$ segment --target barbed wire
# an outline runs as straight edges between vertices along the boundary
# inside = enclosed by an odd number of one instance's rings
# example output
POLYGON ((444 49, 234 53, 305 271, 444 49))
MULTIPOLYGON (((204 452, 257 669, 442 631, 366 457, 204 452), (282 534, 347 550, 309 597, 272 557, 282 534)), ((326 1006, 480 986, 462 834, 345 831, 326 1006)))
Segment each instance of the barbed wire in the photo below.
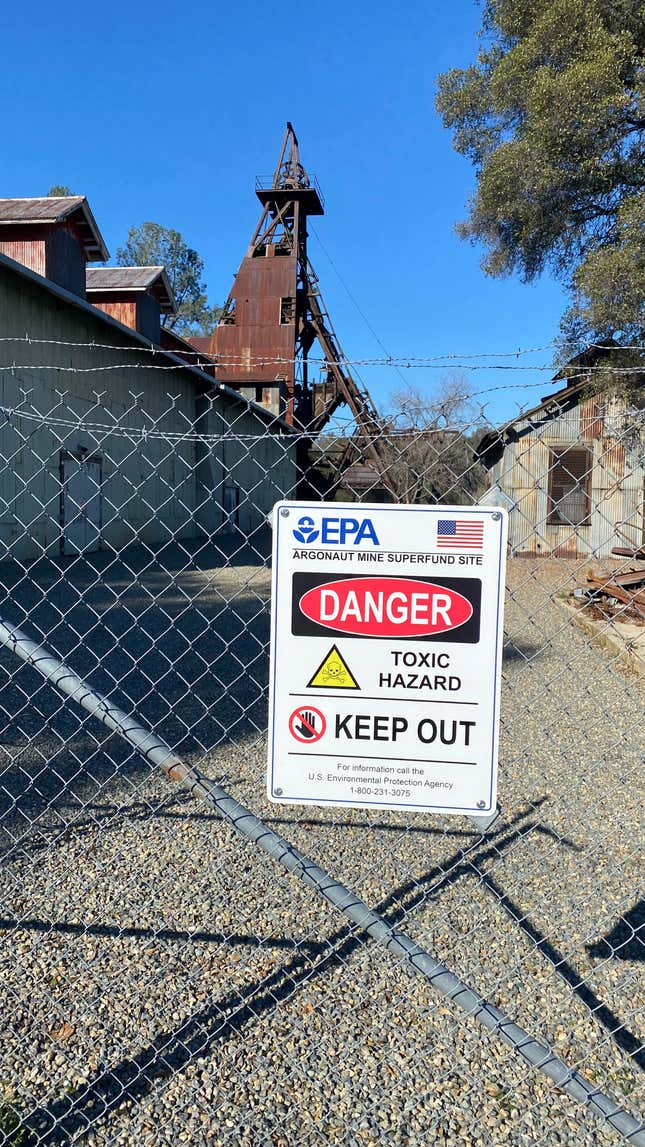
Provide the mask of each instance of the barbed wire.
MULTIPOLYGON (((55 345, 69 347, 80 347, 121 351, 126 350, 166 355, 172 354, 209 360, 209 364, 223 360, 218 356, 210 356, 207 352, 182 348, 174 351, 157 345, 124 347, 108 343, 99 343, 94 340, 88 341, 81 341, 35 338, 26 333, 25 335, 7 336, 0 336, 0 342, 21 342, 37 345, 55 345)), ((423 357, 435 359, 478 357, 511 357, 548 350, 557 344, 553 341, 538 346, 498 352, 453 352, 423 357)), ((383 359, 370 359, 370 361, 388 363, 420 356, 394 356, 386 354, 383 359)), ((343 358, 339 361, 352 365, 367 360, 343 358)), ((328 361, 323 358, 319 360, 309 357, 308 361, 328 361)), ((270 361, 295 361, 292 359, 276 359, 270 361)))
MULTIPOLYGON (((14 360, 0 365, 0 370, 13 371, 23 369, 71 374, 84 374, 107 373, 125 370, 135 370, 165 372, 175 372, 183 366, 178 362, 166 366, 149 363, 122 363, 83 367, 54 364, 19 363, 14 360)), ((645 367, 588 366, 563 375, 562 380, 568 382, 594 374, 628 375, 645 374, 645 367)), ((470 371, 501 371, 550 373, 553 368, 549 364, 525 365, 493 364, 462 364, 456 364, 470 371)), ((213 365, 222 369, 240 369, 254 368, 260 370, 268 366, 293 364, 299 360, 279 359, 252 360, 219 362, 213 365)), ((382 367, 387 366, 397 369, 444 369, 445 364, 419 361, 403 363, 355 360, 351 365, 382 367)), ((229 385, 225 381, 214 378, 214 382, 220 385, 229 385)), ((236 379, 234 384, 244 386, 245 379, 236 379)), ((251 376, 248 381, 252 386, 255 380, 251 376)), ((544 385, 542 381, 533 385, 544 385)), ((193 364, 183 364, 192 368, 193 364)))
MULTIPOLYGON (((23 363, 14 361, 0 365, 0 369, 14 374, 38 372, 81 375, 134 370, 175 372, 185 365, 181 359, 158 347, 119 347, 109 344, 51 339, 35 339, 27 334, 0 337, 0 342, 85 349, 118 351, 129 350, 144 351, 163 358, 174 357, 173 363, 134 362, 79 366, 50 363, 23 363)), ((62 430, 85 430, 90 433, 119 435, 137 441, 148 438, 171 443, 196 441, 214 443, 226 441, 232 433, 165 431, 154 425, 139 427, 123 426, 117 421, 108 424, 85 418, 58 418, 51 413, 46 415, 18 404, 0 406, 0 412, 9 422, 14 416, 36 423, 45 423, 62 430)), ((389 366, 400 372, 400 368, 444 369, 447 359, 457 359, 457 355, 401 360, 387 359, 338 360, 345 365, 389 366)), ((645 374, 645 367, 628 367, 591 364, 571 371, 562 379, 569 387, 587 379, 594 373, 619 377, 645 374)), ((500 384, 465 391, 460 397, 463 403, 505 391, 527 391, 543 387, 546 381, 541 378, 533 381, 500 384)), ((470 370, 528 372, 552 371, 554 366, 547 364, 529 365, 518 363, 469 362, 460 364, 470 370)), ((260 357, 243 362, 239 359, 210 360, 208 364, 218 367, 284 365, 299 361, 283 357, 260 357)), ((464 433, 463 418, 458 427, 409 425, 404 428, 406 433, 449 432, 454 429, 464 433)), ((273 425, 275 433, 286 428, 278 415, 275 422, 258 434, 232 435, 241 441, 253 442, 261 440, 273 425)), ((379 431, 397 434, 393 421, 398 417, 406 417, 406 411, 390 412, 380 420, 379 431)), ((355 423, 353 415, 345 421, 335 416, 331 434, 338 438, 355 423)), ((500 356, 515 357, 546 349, 554 343, 539 347, 521 348, 515 351, 500 352, 500 356)), ((288 437, 306 438, 319 437, 304 427, 288 428, 288 437)), ((562 402, 566 395, 566 389, 544 398, 545 405, 562 402)), ((489 422, 481 403, 479 417, 472 416, 472 429, 489 422)), ((620 348, 614 345, 593 344, 598 350, 645 349, 635 345, 630 348, 620 348)), ((525 417, 526 405, 518 402, 513 421, 525 417)), ((491 358, 495 352, 472 353, 471 358, 491 358)), ((98 391, 93 391, 98 406, 101 396, 98 391)), ((212 380, 216 387, 222 385, 216 378, 212 380)), ((137 406, 135 393, 130 391, 132 398, 137 406)), ((59 391, 61 401, 67 392, 59 391)), ((168 395, 173 403, 177 396, 168 395)), ((236 386, 244 386, 239 379, 236 386)))
MULTIPOLYGON (((266 439, 267 429, 258 434, 238 433, 232 429, 219 433, 207 431, 165 431, 157 429, 156 425, 136 427, 124 426, 118 422, 110 423, 97 422, 81 417, 77 419, 56 417, 50 413, 44 414, 33 409, 0 405, 0 412, 9 424, 14 417, 61 430, 83 431, 89 434, 119 436, 138 441, 154 440, 177 444, 196 442, 215 444, 228 441, 257 442, 266 439)), ((463 424, 427 425, 396 425, 396 418, 389 421, 385 420, 379 431, 389 438, 402 438, 409 435, 419 439, 427 435, 464 434, 470 429, 482 429, 482 423, 474 419, 469 427, 463 424)), ((288 444, 298 439, 309 440, 323 436, 339 439, 356 426, 353 416, 339 420, 335 429, 318 432, 314 435, 306 428, 290 428, 286 434, 280 434, 283 429, 280 418, 276 416, 274 434, 283 436, 288 444)), ((630 408, 626 413, 634 420, 645 418, 645 410, 630 408)), ((520 421, 529 414, 520 412, 515 421, 520 421)), ((396 417, 400 419, 405 415, 400 412, 396 417)), ((171 407, 161 418, 172 411, 171 407)))
MULTIPOLYGON (((42 414, 38 411, 0 406, 0 411, 9 423, 15 417, 61 429, 82 430, 88 433, 111 434, 140 439, 166 441, 175 443, 190 442, 208 442, 215 443, 233 439, 237 441, 259 441, 266 438, 266 431, 261 434, 238 434, 231 430, 225 433, 164 431, 158 430, 153 427, 139 427, 123 426, 118 423, 110 424, 95 422, 81 418, 77 420, 60 418, 47 414, 42 414)), ((297 437, 312 437, 303 431, 294 431, 284 436, 290 442, 297 437)))
MULTIPOLYGON (((517 358, 551 349, 558 344, 553 341, 540 345, 504 351, 450 352, 427 355, 393 355, 350 358, 344 355, 335 360, 309 355, 308 362, 313 365, 322 365, 388 367, 395 369, 432 368, 444 369, 447 364, 466 369, 503 369, 552 371, 557 369, 552 362, 532 365, 474 363, 473 360, 517 358)), ((279 356, 212 356, 196 350, 174 350, 153 345, 125 347, 100 342, 33 338, 28 334, 11 336, 0 336, 0 343, 23 343, 27 345, 40 345, 149 354, 181 361, 193 358, 200 363, 217 368, 238 368, 293 365, 301 361, 299 357, 279 356)), ((644 352, 645 346, 638 344, 622 346, 610 344, 590 343, 588 348, 606 352, 644 352)), ((587 371, 623 370, 629 372, 640 369, 633 367, 616 368, 603 365, 589 364, 580 369, 587 371)), ((80 371, 120 369, 121 363, 94 368, 56 367, 61 370, 80 371)), ((156 369, 178 369, 174 363, 170 366, 157 366, 156 369)), ((150 369, 144 364, 133 364, 142 369, 150 369)))

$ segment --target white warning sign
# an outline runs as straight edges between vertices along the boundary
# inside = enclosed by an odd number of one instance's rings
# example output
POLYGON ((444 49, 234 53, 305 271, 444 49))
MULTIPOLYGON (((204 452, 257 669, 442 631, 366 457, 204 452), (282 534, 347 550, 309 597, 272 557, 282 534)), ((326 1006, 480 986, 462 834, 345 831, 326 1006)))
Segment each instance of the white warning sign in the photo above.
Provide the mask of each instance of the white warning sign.
POLYGON ((269 722, 268 796, 276 802, 365 807, 407 808, 418 811, 484 815, 495 808, 507 513, 498 507, 454 507, 287 502, 275 506, 269 722))

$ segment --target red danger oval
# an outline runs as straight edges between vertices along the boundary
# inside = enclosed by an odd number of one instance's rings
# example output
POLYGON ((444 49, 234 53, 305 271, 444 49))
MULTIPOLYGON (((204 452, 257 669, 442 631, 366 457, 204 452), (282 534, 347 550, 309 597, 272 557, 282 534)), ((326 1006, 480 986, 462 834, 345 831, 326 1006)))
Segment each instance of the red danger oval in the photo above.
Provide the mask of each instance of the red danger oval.
POLYGON ((405 578, 371 577, 358 577, 328 582, 310 589, 300 598, 299 607, 302 614, 317 624, 340 633, 379 637, 418 637, 446 632, 465 624, 473 614, 472 604, 458 592, 429 582, 405 578))

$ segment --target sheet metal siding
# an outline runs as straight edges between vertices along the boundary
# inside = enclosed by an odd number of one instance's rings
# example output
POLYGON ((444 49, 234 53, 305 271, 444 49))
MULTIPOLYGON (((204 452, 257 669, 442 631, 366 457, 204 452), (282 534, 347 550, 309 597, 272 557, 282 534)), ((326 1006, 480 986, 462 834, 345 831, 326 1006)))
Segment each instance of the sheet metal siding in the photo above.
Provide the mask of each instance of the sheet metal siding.
POLYGON ((49 229, 46 242, 46 277, 71 292, 85 299, 85 279, 87 263, 82 240, 77 230, 71 222, 65 222, 49 229))
MULTIPOLYGON (((59 553, 60 450, 78 451, 82 447, 103 457, 104 543, 119 549, 137 539, 153 546, 169 540, 169 535, 187 539, 215 533, 222 525, 223 484, 230 481, 229 462, 219 445, 204 457, 198 443, 182 443, 170 449, 166 442, 148 439, 145 444, 116 434, 96 439, 87 430, 52 429, 47 425, 30 424, 28 445, 24 446, 12 424, 0 428, 0 464, 2 471, 0 514, 0 555, 26 559, 59 553)), ((58 390, 68 390, 60 414, 83 416, 103 425, 117 419, 127 428, 146 425, 142 410, 164 431, 183 433, 199 414, 200 383, 180 370, 160 373, 136 369, 138 364, 150 364, 150 355, 134 347, 127 337, 24 280, 0 266, 0 334, 28 333, 35 339, 105 343, 124 348, 117 351, 38 344, 20 345, 20 358, 34 366, 52 365, 52 373, 20 365, 13 370, 0 370, 1 404, 15 409, 21 401, 21 387, 30 391, 29 405, 45 415, 56 410, 58 390), (88 374, 56 373, 55 366, 93 367, 126 363, 119 372, 88 374), (99 404, 93 391, 104 392, 99 404), (141 394, 138 409, 133 394, 141 394)), ((293 446, 266 432, 266 424, 256 416, 242 414, 239 404, 216 392, 210 397, 210 420, 223 434, 234 423, 236 433, 256 433, 261 441, 257 449, 247 441, 237 447, 238 454, 231 457, 236 482, 247 492, 243 520, 249 532, 265 524, 265 512, 294 485, 293 446)), ((19 355, 14 351, 2 355, 5 362, 19 355)))
POLYGON ((22 237, 5 238, 2 229, 0 229, 0 253, 4 254, 46 278, 47 263, 46 239, 41 227, 36 235, 24 235, 25 228, 21 229, 22 237))
POLYGON ((97 226, 86 198, 81 196, 71 197, 42 197, 38 199, 0 199, 0 233, 16 238, 39 229, 41 233, 51 228, 75 228, 81 241, 81 245, 87 258, 93 261, 105 261, 110 257, 97 226))
POLYGON ((9 226, 0 229, 0 252, 81 297, 85 298, 85 281, 86 261, 82 240, 73 224, 63 223, 51 227, 41 226, 34 228, 22 226, 15 229, 9 226))
POLYGON ((131 298, 121 299, 116 298, 107 300, 96 301, 92 300, 92 304, 105 313, 132 329, 137 330, 136 300, 131 298))
MULTIPOLYGON (((513 553, 531 555, 552 554, 569 557, 610 555, 612 547, 622 541, 640 543, 643 527, 643 490, 645 471, 642 461, 643 449, 631 452, 624 442, 625 430, 624 410, 619 398, 606 399, 595 397, 550 420, 544 420, 526 433, 508 442, 501 457, 491 469, 491 482, 500 486, 516 503, 509 522, 509 543, 513 553), (579 526, 547 523, 550 450, 568 444, 587 447, 592 453, 590 524, 579 526)), ((516 428, 521 432, 529 424, 519 421, 516 428)))
MULTIPOLYGON (((276 501, 295 497, 298 477, 295 462, 295 440, 285 436, 272 436, 263 432, 257 415, 247 411, 235 423, 235 434, 221 444, 222 484, 239 486, 240 491, 239 528, 247 538, 257 529, 266 529, 268 518, 276 501), (253 435, 253 442, 240 436, 253 435)), ((221 485, 216 493, 220 510, 223 504, 223 489, 221 485)), ((213 427, 216 421, 211 414, 210 423, 213 427)))
POLYGON ((235 300, 235 323, 221 323, 214 332, 211 353, 224 362, 217 370, 217 380, 231 384, 270 383, 284 379, 288 393, 292 392, 295 370, 292 362, 295 345, 295 306, 297 263, 294 256, 275 256, 270 258, 260 256, 244 258, 237 275, 233 289, 235 300), (282 298, 294 298, 294 322, 280 323, 281 303, 282 298), (258 365, 258 359, 268 359, 265 366, 258 365))
POLYGON ((602 437, 604 430, 604 404, 596 398, 582 400, 579 405, 580 433, 581 437, 590 441, 602 437))
POLYGON ((136 329, 152 342, 158 345, 160 341, 161 313, 158 301, 149 294, 145 293, 138 296, 136 307, 136 329))
MULTIPOLYGON (((184 340, 170 329, 162 326, 160 329, 158 342, 161 347, 184 361, 189 365, 197 367, 214 378, 215 370, 213 363, 207 358, 202 356, 208 353, 200 350, 196 355, 193 341, 184 340)), ((205 340, 210 346, 210 336, 205 340)))
POLYGON ((105 313, 109 314, 118 321, 142 334, 152 342, 160 343, 161 320, 159 304, 155 299, 146 294, 133 295, 132 292, 115 292, 103 299, 90 299, 93 305, 105 313))

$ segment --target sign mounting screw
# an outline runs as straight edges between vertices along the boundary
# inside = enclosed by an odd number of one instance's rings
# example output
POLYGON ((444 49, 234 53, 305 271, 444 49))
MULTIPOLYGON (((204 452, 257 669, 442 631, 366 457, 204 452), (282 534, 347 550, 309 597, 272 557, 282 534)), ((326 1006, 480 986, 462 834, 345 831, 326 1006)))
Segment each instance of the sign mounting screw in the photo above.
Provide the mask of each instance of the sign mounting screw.
POLYGON ((498 512, 496 512, 492 514, 492 519, 493 521, 497 521, 501 520, 501 514, 498 512))
POLYGON ((280 511, 280 515, 284 517, 288 517, 290 512, 288 508, 282 508, 280 511))
POLYGON ((274 791, 274 795, 276 796, 280 796, 284 793, 283 792, 282 788, 276 788, 274 791))
POLYGON ((477 801, 477 808, 482 809, 486 807, 486 803, 484 800, 481 800, 477 801))

